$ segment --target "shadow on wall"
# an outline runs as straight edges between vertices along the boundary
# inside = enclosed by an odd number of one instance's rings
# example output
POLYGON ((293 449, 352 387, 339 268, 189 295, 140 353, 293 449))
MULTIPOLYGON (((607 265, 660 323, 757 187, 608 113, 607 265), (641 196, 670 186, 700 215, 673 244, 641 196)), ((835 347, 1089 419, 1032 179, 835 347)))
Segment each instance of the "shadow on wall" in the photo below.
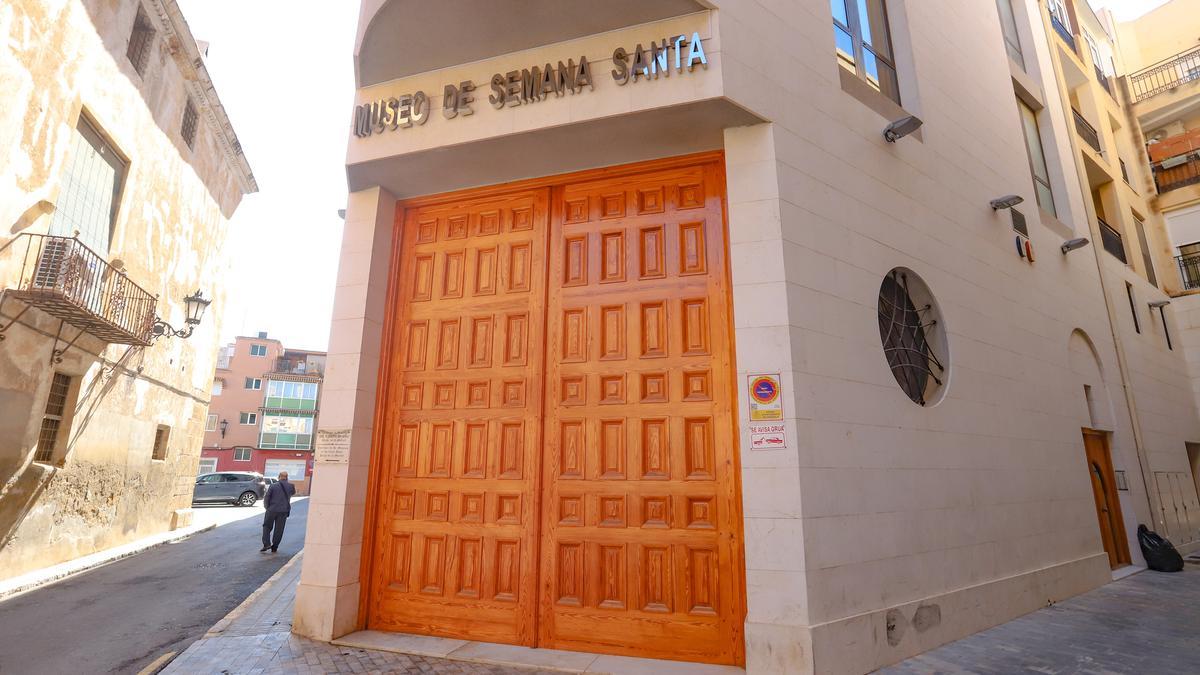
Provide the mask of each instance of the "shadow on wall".
MULTIPOLYGON (((66 450, 54 466, 30 461, 28 454, 36 450, 34 446, 24 450, 24 466, 0 485, 0 553, 8 546, 24 521, 39 499, 51 485, 73 450, 75 444, 94 418, 100 404, 113 389, 117 381, 116 370, 127 367, 135 353, 140 355, 143 351, 130 345, 114 365, 103 368, 97 376, 90 381, 86 390, 80 392, 73 415, 66 450)), ((92 365, 87 363, 84 370, 92 365)))

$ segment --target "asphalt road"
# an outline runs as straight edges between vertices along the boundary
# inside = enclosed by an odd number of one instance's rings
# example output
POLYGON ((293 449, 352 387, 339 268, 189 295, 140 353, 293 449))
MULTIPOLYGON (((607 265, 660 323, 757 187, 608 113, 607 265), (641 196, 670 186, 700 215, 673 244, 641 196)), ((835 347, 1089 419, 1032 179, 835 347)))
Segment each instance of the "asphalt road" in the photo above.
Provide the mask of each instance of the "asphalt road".
MULTIPOLYGON (((0 603, 0 672, 4 675, 58 675, 66 673, 136 673, 165 653, 182 651, 246 598, 303 547, 308 501, 294 502, 278 554, 260 554, 262 521, 259 516, 233 522, 174 544, 168 544, 0 603)), ((202 508, 239 508, 218 506, 202 508)))

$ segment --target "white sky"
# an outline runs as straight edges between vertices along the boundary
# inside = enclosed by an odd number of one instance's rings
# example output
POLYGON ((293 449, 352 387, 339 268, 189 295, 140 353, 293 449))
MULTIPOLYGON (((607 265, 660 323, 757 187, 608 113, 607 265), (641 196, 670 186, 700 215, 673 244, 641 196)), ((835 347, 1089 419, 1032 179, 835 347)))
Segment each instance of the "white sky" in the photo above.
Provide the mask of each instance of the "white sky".
POLYGON ((263 330, 289 347, 326 350, 342 227, 337 211, 345 207, 346 191, 344 165, 354 89, 352 56, 359 1, 299 2, 292 0, 178 0, 196 40, 210 42, 207 65, 258 182, 260 193, 245 197, 231 221, 228 253, 232 261, 225 308, 214 305, 210 312, 223 312, 222 342, 263 330))
MULTIPOLYGON (((326 349, 342 228, 337 211, 346 205, 344 161, 353 97, 352 51, 359 1, 296 2, 292 0, 179 0, 195 38, 210 43, 207 65, 259 183, 260 193, 246 197, 231 221, 229 248, 232 268, 225 307, 214 306, 210 311, 224 313, 223 342, 263 330, 292 348, 326 349)), ((1118 20, 1130 20, 1167 0, 1089 0, 1094 7, 1110 6, 1118 20)))
POLYGON ((1118 21, 1129 21, 1167 2, 1169 0, 1089 0, 1089 4, 1096 10, 1106 6, 1113 12, 1114 18, 1118 21))

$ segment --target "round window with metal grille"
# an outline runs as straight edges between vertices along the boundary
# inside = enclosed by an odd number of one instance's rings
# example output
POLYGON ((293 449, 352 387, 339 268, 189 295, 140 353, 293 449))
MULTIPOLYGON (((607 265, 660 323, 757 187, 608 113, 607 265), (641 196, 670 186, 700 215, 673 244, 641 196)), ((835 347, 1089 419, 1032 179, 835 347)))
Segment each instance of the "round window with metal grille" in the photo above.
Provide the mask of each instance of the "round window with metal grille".
POLYGON ((928 406, 938 403, 944 394, 947 377, 947 347, 944 327, 934 299, 927 286, 916 273, 906 268, 895 268, 885 276, 878 295, 878 320, 883 351, 893 376, 907 396, 919 405, 928 406))

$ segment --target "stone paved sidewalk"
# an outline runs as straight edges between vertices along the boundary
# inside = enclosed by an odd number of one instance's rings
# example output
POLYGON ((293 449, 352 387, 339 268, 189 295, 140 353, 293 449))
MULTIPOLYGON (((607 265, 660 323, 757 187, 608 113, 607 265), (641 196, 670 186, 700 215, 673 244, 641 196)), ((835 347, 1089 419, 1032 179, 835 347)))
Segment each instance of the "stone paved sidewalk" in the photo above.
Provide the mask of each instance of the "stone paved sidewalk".
POLYGON ((297 555, 268 582, 160 672, 164 674, 193 675, 256 675, 260 674, 321 675, 329 673, 379 673, 477 675, 535 675, 541 671, 338 646, 311 640, 291 634, 291 619, 296 586, 299 581, 302 553, 297 555))
POLYGON ((1141 675, 1200 673, 1200 560, 1190 561, 1183 572, 1170 574, 1144 571, 928 652, 880 671, 886 675, 929 675, 1037 673, 1050 675, 1127 673, 1141 675))

